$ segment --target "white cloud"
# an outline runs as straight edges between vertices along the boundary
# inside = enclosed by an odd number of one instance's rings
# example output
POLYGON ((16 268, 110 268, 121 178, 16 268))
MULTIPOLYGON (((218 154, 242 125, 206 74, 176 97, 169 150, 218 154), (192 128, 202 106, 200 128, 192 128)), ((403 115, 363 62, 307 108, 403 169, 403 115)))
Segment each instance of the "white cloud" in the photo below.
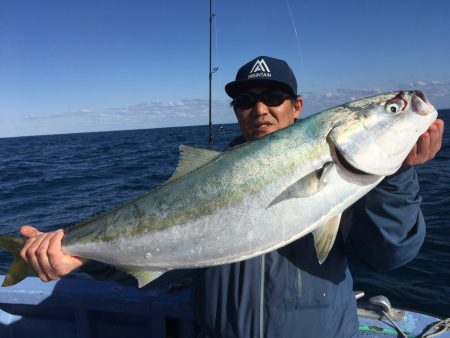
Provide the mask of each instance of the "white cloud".
MULTIPOLYGON (((112 107, 100 110, 87 107, 74 111, 63 112, 56 114, 42 114, 30 115, 1 123, 10 126, 0 131, 0 137, 11 136, 36 135, 81 132, 132 129, 140 129, 179 126, 208 125, 208 99, 186 99, 173 101, 149 101, 126 106, 112 107)), ((397 90, 421 90, 438 109, 450 108, 450 82, 437 79, 431 80, 419 80, 409 83, 390 82, 383 88, 340 88, 322 93, 311 91, 303 91, 304 105, 303 116, 305 116, 349 102, 360 98, 397 90)), ((214 100, 212 104, 213 124, 234 123, 236 119, 229 105, 229 100, 214 100)))
POLYGON ((450 108, 450 81, 434 80, 425 81, 420 79, 418 81, 407 83, 390 82, 385 88, 338 88, 334 91, 330 91, 325 93, 318 93, 310 91, 306 91, 301 95, 304 99, 304 116, 343 104, 347 102, 359 99, 365 97, 379 94, 386 92, 400 90, 421 90, 435 106, 438 109, 443 109, 450 108))
MULTIPOLYGON (((35 135, 65 133, 97 131, 132 129, 140 129, 179 126, 200 125, 207 125, 209 120, 208 115, 209 102, 205 99, 187 99, 174 101, 156 101, 144 102, 128 106, 114 107, 98 110, 87 107, 75 111, 71 111, 54 114, 48 114, 44 113, 24 116, 20 123, 22 127, 20 135, 35 135)), ((224 123, 235 122, 235 118, 227 101, 214 100, 212 103, 213 123, 224 123)), ((0 136, 16 136, 8 134, 0 136)))
POLYGON ((450 96, 450 82, 448 81, 435 80, 427 81, 422 81, 420 80, 409 84, 411 89, 417 89, 423 91, 426 95, 432 99, 433 97, 437 98, 450 96))
POLYGON ((364 97, 375 95, 382 93, 381 89, 375 88, 337 88, 334 92, 318 93, 307 91, 301 94, 304 100, 304 116, 312 114, 327 109, 364 97))

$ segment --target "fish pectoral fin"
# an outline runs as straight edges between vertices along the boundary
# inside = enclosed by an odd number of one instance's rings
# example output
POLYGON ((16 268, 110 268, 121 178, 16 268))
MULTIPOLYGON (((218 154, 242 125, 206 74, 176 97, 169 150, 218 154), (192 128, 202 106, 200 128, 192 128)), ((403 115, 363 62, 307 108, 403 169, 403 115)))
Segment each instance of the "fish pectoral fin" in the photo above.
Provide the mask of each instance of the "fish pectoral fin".
POLYGON ((338 231, 342 213, 333 218, 325 224, 313 231, 314 241, 317 256, 320 264, 324 262, 328 255, 335 241, 336 236, 338 231))
POLYGON ((207 149, 193 147, 185 145, 180 145, 180 156, 178 166, 173 174, 166 183, 172 181, 181 177, 216 159, 216 158, 222 154, 219 152, 207 149))
POLYGON ((323 188, 327 183, 330 170, 335 166, 332 162, 328 162, 323 165, 323 167, 310 173, 303 177, 298 180, 281 192, 270 204, 268 208, 285 200, 296 198, 305 198, 311 196, 315 194, 323 188))
POLYGON ((159 277, 167 271, 147 271, 128 269, 120 268, 120 269, 134 277, 138 282, 138 287, 141 288, 159 277))

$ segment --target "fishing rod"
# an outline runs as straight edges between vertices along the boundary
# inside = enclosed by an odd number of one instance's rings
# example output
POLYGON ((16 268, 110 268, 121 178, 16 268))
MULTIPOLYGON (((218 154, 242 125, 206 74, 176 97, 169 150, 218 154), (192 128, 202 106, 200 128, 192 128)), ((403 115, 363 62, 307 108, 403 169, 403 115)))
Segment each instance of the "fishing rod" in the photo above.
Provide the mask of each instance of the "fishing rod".
POLYGON ((212 26, 213 18, 215 17, 215 13, 213 13, 212 8, 212 0, 210 0, 210 4, 209 27, 209 127, 208 148, 211 149, 212 145, 212 76, 218 69, 218 67, 214 67, 214 70, 212 67, 212 26))

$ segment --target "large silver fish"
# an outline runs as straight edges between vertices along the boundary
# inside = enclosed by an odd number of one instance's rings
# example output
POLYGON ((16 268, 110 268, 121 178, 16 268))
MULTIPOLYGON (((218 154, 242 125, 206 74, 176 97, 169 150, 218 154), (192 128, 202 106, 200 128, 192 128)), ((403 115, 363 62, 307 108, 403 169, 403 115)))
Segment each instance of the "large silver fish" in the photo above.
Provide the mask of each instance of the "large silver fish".
MULTIPOLYGON (((96 260, 115 266, 134 275, 142 286, 169 269, 201 267, 239 261, 265 253, 285 245, 313 231, 318 259, 324 261, 334 241, 342 212, 369 191, 386 176, 396 172, 419 137, 436 120, 437 112, 420 91, 388 93, 354 101, 308 117, 289 127, 221 153, 181 145, 181 156, 178 168, 168 182, 128 204, 65 230, 62 247, 66 253, 96 260)), ((5 285, 14 284, 26 275, 24 262, 17 258, 5 280, 5 285)), ((0 244, 16 254, 25 241, 1 236, 0 244)))

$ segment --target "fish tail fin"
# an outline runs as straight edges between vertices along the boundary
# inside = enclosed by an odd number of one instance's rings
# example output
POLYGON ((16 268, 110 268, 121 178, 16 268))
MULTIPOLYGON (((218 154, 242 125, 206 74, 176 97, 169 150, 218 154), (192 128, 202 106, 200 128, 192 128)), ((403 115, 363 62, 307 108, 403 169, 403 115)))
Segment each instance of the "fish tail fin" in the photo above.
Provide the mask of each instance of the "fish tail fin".
POLYGON ((0 248, 2 248, 9 252, 14 256, 14 260, 9 269, 5 277, 3 282, 2 287, 9 286, 13 285, 18 283, 27 277, 31 273, 31 269, 27 263, 21 258, 19 254, 25 243, 26 239, 22 238, 18 238, 7 236, 0 236, 0 248))

